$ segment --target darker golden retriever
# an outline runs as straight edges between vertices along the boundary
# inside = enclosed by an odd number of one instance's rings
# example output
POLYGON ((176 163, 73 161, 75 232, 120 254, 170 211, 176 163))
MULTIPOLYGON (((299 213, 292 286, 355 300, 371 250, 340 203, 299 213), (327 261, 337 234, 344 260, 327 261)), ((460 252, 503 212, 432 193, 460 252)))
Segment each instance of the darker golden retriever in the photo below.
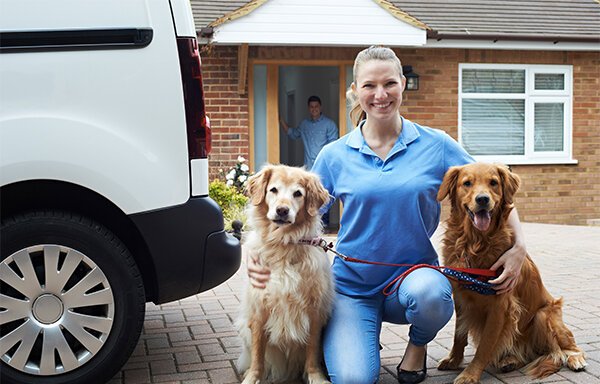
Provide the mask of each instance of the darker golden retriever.
MULTIPOLYGON (((503 371, 508 371, 524 367, 527 373, 536 378, 545 377, 559 370, 564 363, 573 371, 582 370, 586 364, 583 352, 576 344, 572 333, 562 321, 562 299, 554 299, 543 285, 539 270, 528 255, 523 264, 517 285, 507 293, 496 295, 480 295, 453 282, 456 317, 456 324, 453 347, 448 357, 439 362, 438 370, 458 369, 462 362, 469 335, 477 346, 476 353, 472 361, 456 379, 454 383, 478 383, 483 372, 489 364, 503 371)), ((503 166, 476 163, 459 167, 452 167, 446 174, 438 194, 438 200, 442 200, 448 195, 451 202, 451 210, 443 243, 443 257, 445 266, 489 269, 513 243, 513 234, 507 223, 508 216, 513 207, 513 197, 521 183, 519 177, 503 166)))
POLYGON ((300 239, 311 239, 320 236, 322 227, 319 208, 329 200, 329 194, 321 184, 318 176, 303 169, 280 165, 268 165, 250 179, 248 188, 250 199, 248 222, 252 229, 244 245, 247 251, 255 252, 261 263, 272 271, 265 289, 259 289, 249 284, 242 302, 238 326, 243 343, 242 353, 238 362, 239 371, 246 371, 243 384, 263 383, 265 378, 268 382, 280 382, 298 378, 304 373, 309 384, 324 384, 329 382, 321 366, 322 356, 320 342, 321 331, 331 312, 334 293, 329 261, 323 249, 311 245, 299 244, 300 239))

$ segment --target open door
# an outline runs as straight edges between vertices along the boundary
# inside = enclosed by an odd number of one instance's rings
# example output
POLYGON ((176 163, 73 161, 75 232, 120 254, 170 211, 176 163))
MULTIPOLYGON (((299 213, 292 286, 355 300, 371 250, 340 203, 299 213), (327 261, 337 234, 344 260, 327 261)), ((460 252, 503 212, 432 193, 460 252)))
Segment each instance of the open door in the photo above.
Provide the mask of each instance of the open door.
MULTIPOLYGON (((322 113, 336 123, 340 137, 351 131, 348 115, 349 109, 346 102, 346 92, 352 81, 352 65, 348 62, 329 62, 313 64, 309 61, 295 62, 262 61, 252 61, 249 67, 249 82, 250 165, 253 171, 259 170, 265 163, 280 163, 296 166, 303 166, 303 145, 301 140, 291 140, 285 134, 279 123, 279 116, 285 119, 290 127, 298 126, 303 119, 308 117, 308 97, 312 95, 320 96, 322 103, 322 113)), ((330 226, 336 229, 339 225, 341 209, 337 203, 330 211, 330 226)))

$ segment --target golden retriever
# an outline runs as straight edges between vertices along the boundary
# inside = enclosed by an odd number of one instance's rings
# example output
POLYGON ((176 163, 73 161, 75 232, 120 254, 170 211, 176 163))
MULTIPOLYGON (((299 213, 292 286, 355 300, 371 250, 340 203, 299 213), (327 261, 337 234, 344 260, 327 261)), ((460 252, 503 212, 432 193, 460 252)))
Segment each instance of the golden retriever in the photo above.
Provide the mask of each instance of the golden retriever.
MULTIPOLYGON (((478 383, 483 372, 489 364, 505 372, 520 368, 527 364, 526 372, 536 378, 545 377, 559 370, 564 363, 573 371, 582 370, 586 365, 584 354, 576 344, 572 333, 562 321, 562 299, 554 299, 543 285, 539 271, 528 255, 523 264, 517 285, 510 292, 498 295, 480 295, 452 281, 456 314, 454 343, 449 356, 439 362, 438 370, 458 369, 462 361, 469 334, 477 347, 473 360, 456 379, 454 383, 478 383)), ((489 269, 513 243, 513 234, 507 223, 507 218, 513 207, 513 197, 519 187, 520 178, 503 166, 490 164, 476 163, 459 167, 453 167, 446 173, 437 196, 440 202, 448 195, 451 203, 451 211, 443 241, 443 262, 445 266, 489 269)))
POLYGON ((323 249, 310 245, 298 244, 300 239, 320 237, 322 226, 318 209, 329 200, 329 195, 320 182, 318 176, 299 168, 280 165, 267 165, 258 173, 250 178, 247 189, 250 195, 248 221, 252 229, 244 245, 247 249, 256 253, 261 264, 271 269, 270 279, 264 289, 258 289, 249 284, 245 295, 237 324, 243 343, 243 349, 237 366, 241 372, 246 371, 243 383, 255 384, 265 379, 274 383, 300 378, 304 371, 308 383, 329 383, 322 369, 321 332, 331 312, 334 293, 329 261, 323 249))

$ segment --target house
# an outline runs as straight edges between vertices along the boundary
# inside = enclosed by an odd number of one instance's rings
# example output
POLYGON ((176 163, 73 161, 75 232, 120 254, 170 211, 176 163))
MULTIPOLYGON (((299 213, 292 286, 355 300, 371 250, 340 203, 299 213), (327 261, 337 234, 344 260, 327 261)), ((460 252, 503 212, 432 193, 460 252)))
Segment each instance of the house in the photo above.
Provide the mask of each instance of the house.
POLYGON ((480 1, 440 0, 407 1, 367 0, 289 0, 215 1, 191 0, 195 21, 203 51, 203 71, 207 109, 213 126, 212 175, 233 165, 238 155, 247 157, 255 169, 267 161, 301 165, 302 145, 284 136, 278 122, 279 115, 294 126, 306 115, 306 98, 313 93, 322 96, 324 114, 335 120, 342 136, 352 128, 347 113, 345 91, 352 81, 352 64, 356 53, 369 45, 380 44, 392 47, 405 65, 412 67, 412 80, 418 79, 418 89, 404 91, 402 115, 414 121, 444 130, 459 141, 476 159, 507 163, 522 177, 523 185, 516 198, 522 221, 586 225, 600 222, 600 3, 594 0, 547 1, 499 0, 480 1))

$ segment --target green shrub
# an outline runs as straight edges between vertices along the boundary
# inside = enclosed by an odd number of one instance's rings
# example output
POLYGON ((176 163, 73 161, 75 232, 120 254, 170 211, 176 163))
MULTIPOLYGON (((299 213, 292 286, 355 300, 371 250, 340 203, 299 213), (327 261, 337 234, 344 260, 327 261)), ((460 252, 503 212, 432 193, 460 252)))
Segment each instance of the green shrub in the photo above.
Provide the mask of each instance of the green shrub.
POLYGON ((227 185, 226 183, 220 180, 213 180, 209 186, 209 195, 222 209, 226 230, 231 230, 231 222, 237 219, 246 224, 245 207, 247 203, 248 199, 245 195, 238 191, 236 187, 227 185))

